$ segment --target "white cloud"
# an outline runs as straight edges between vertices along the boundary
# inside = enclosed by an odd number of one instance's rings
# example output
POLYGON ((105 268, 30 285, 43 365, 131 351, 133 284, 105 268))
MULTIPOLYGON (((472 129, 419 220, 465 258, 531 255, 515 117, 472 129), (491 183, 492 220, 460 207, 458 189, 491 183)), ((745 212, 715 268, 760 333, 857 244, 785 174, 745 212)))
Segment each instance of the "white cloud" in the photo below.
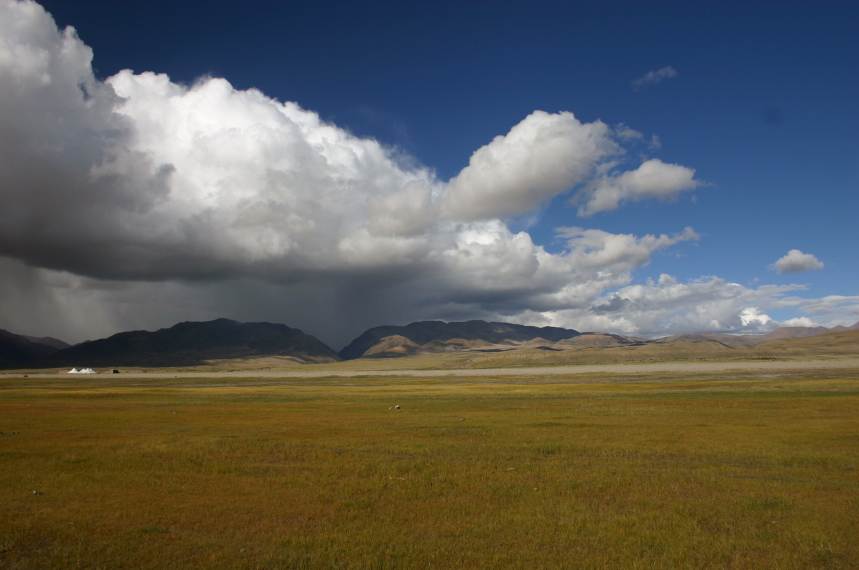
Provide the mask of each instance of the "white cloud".
POLYGON ((742 310, 739 315, 741 323, 744 327, 748 327, 750 325, 766 325, 773 320, 769 315, 764 314, 756 307, 747 307, 742 310))
POLYGON ((666 66, 655 71, 650 71, 643 76, 631 82, 632 86, 638 89, 645 86, 658 84, 667 79, 675 77, 678 75, 677 71, 671 66, 666 66))
POLYGON ((797 273, 812 270, 819 270, 824 268, 824 264, 811 254, 806 254, 796 249, 792 249, 784 256, 769 266, 770 270, 774 270, 779 274, 786 274, 797 273))
POLYGON ((829 297, 822 299, 805 299, 791 295, 805 288, 799 285, 747 287, 712 276, 680 284, 673 276, 662 275, 658 281, 624 286, 611 293, 591 296, 588 303, 568 309, 529 313, 521 318, 529 323, 577 328, 579 330, 604 331, 648 337, 656 337, 687 332, 712 332, 758 334, 768 332, 780 326, 815 326, 818 322, 827 327, 854 324, 859 318, 859 296, 847 297, 829 297), (797 311, 817 317, 813 320, 803 315, 780 322, 767 315, 766 310, 797 311))
POLYGON ((789 327, 814 327, 819 326, 816 322, 811 319, 807 317, 795 317, 782 322, 780 326, 789 327))
POLYGON ((701 183, 694 179, 695 170, 676 164, 667 164, 657 159, 650 159, 641 164, 636 170, 628 171, 618 175, 608 175, 592 183, 577 193, 571 201, 576 204, 581 204, 578 212, 580 216, 588 216, 598 212, 615 210, 623 202, 654 198, 662 200, 675 200, 681 192, 693 190, 701 183))
POLYGON ((833 323, 847 325, 853 324, 859 320, 859 296, 849 296, 831 295, 816 299, 808 299, 796 304, 807 314, 821 315, 828 318, 822 319, 824 326, 832 326, 833 323))
MULTIPOLYGON (((225 79, 205 78, 190 86, 176 85, 165 75, 124 71, 100 82, 91 69, 92 52, 70 27, 60 32, 49 15, 36 3, 0 0, 0 271, 0 327, 35 335, 51 334, 73 342, 128 329, 167 326, 184 319, 275 320, 302 328, 334 344, 345 343, 369 326, 427 318, 541 319, 579 328, 639 331, 673 330, 717 321, 719 327, 743 326, 739 314, 746 307, 766 308, 774 293, 738 293, 740 300, 718 302, 719 295, 733 286, 705 282, 681 285, 667 276, 656 285, 632 285, 634 272, 649 263, 653 253, 699 237, 690 228, 679 234, 635 236, 581 228, 562 228, 563 251, 550 254, 524 231, 514 232, 501 218, 526 214, 562 193, 584 185, 582 212, 593 213, 645 198, 669 199, 698 184, 691 169, 650 159, 634 171, 612 175, 625 153, 622 143, 641 142, 641 137, 626 126, 611 130, 603 122, 582 123, 571 114, 536 112, 474 153, 467 167, 449 182, 373 140, 358 138, 291 102, 281 103, 255 90, 235 90, 225 79), (621 314, 614 309, 625 304, 632 310, 621 314)), ((820 303, 848 313, 856 303, 831 298, 820 303)))
POLYGON ((615 132, 618 139, 626 141, 626 140, 633 141, 640 141, 644 140, 644 134, 631 128, 623 123, 619 123, 615 128, 615 132))
POLYGON ((612 138, 610 129, 602 122, 583 124, 570 113, 551 114, 536 110, 504 136, 499 136, 473 154, 467 167, 451 180, 443 200, 444 211, 450 217, 466 220, 473 220, 518 215, 532 210, 545 201, 585 181, 604 158, 618 153, 619 148, 612 138))
POLYGON ((467 168, 447 183, 438 180, 429 168, 404 164, 396 154, 374 140, 358 138, 291 102, 281 103, 255 90, 236 91, 225 79, 204 78, 189 87, 173 84, 166 75, 125 70, 101 83, 91 73, 92 52, 70 28, 60 33, 51 18, 36 3, 1 0, 3 50, 0 59, 0 134, 6 143, 0 192, 6 206, 0 214, 0 252, 31 264, 109 279, 209 279, 243 275, 275 280, 293 280, 297 273, 433 263, 445 257, 430 257, 458 243, 456 233, 468 224, 524 214, 606 169, 623 150, 619 143, 631 130, 613 131, 601 122, 581 123, 570 113, 536 112, 474 153, 467 168))

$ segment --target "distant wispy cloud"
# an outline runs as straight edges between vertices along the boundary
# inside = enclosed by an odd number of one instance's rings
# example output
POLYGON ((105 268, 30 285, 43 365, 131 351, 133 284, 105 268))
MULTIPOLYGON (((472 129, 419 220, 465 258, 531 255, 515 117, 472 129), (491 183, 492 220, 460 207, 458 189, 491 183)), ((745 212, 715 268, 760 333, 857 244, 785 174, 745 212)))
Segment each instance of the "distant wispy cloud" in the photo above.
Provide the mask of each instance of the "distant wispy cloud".
POLYGON ((671 66, 666 66, 658 70, 649 72, 643 76, 631 82, 632 85, 636 90, 646 86, 658 84, 667 79, 669 79, 677 76, 678 72, 671 66))

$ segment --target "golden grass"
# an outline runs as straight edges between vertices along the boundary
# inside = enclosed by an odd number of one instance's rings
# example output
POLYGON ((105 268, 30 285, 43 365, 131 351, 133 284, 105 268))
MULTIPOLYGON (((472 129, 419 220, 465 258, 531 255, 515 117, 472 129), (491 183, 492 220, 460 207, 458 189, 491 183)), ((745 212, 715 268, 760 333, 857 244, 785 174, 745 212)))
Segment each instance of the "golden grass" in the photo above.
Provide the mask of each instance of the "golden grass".
POLYGON ((859 354, 859 330, 851 330, 830 333, 797 339, 781 339, 763 342, 748 350, 753 354, 762 354, 774 357, 788 356, 792 357, 823 356, 849 356, 859 354))
POLYGON ((384 378, 291 380, 170 378, 126 384, 121 378, 61 379, 0 379, 0 568, 44 568, 856 568, 859 551, 859 371, 686 377, 592 377, 575 384, 531 378, 438 380, 384 378))

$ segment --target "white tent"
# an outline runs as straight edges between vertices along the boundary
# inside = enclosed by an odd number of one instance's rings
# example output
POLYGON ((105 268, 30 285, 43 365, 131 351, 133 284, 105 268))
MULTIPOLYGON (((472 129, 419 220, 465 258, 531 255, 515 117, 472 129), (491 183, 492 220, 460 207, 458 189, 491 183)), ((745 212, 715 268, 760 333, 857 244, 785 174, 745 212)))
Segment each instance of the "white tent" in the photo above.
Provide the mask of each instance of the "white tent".
POLYGON ((73 374, 78 374, 81 372, 74 368, 73 369, 68 372, 68 373, 73 374))
POLYGON ((85 368, 80 371, 81 374, 96 374, 96 373, 93 369, 89 368, 85 368))

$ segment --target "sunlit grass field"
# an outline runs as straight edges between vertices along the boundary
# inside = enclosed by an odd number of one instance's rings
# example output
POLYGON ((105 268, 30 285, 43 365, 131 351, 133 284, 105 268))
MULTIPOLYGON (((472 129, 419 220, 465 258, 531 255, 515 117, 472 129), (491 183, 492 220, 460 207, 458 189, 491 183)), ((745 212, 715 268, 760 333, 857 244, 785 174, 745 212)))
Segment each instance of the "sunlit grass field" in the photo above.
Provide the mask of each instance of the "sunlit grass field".
POLYGON ((572 380, 372 378, 124 380, 120 378, 55 379, 0 378, 0 556, 0 568, 376 568, 734 568, 859 568, 859 371, 686 377, 591 377, 572 380))

